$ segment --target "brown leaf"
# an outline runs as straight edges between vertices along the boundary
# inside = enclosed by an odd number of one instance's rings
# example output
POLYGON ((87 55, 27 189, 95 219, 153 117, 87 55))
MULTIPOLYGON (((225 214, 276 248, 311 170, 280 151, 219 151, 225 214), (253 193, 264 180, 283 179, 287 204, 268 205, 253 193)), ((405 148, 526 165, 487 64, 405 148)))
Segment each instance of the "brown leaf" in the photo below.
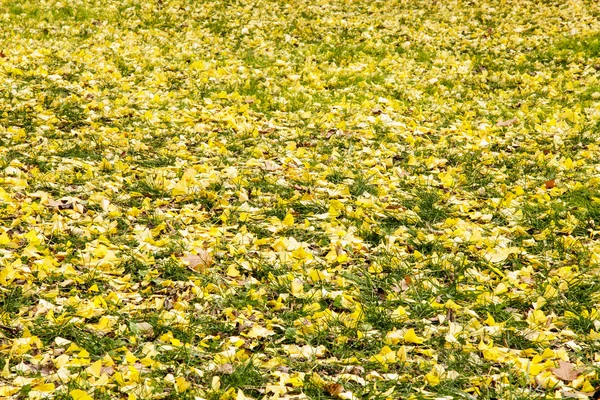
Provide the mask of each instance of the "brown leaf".
POLYGON ((103 367, 105 366, 101 367, 101 373, 109 375, 109 376, 113 374, 115 370, 113 366, 111 366, 103 367))
POLYGON ((198 254, 196 255, 188 253, 180 259, 188 263, 188 268, 195 272, 202 272, 212 264, 212 257, 209 252, 203 249, 197 249, 198 254))
MULTIPOLYGON (((575 390, 568 390, 562 389, 561 394, 563 397, 568 398, 588 399, 593 396, 594 396, 595 392, 583 392, 575 390)), ((596 399, 598 398, 594 397, 592 398, 596 399)))
POLYGON ((47 203, 45 205, 48 207, 52 208, 56 208, 60 210, 69 209, 73 209, 73 202, 71 202, 67 199, 62 199, 58 200, 48 199, 47 203))
POLYGON ((365 371, 365 369, 361 366, 354 365, 350 365, 343 368, 343 371, 348 374, 357 375, 363 375, 365 371))
POLYGON ((216 368, 217 372, 224 374, 228 374, 228 375, 233 373, 233 368, 232 364, 228 363, 220 365, 216 368))
POLYGON ((559 368, 555 368, 551 370, 554 375, 558 378, 564 381, 569 382, 574 380, 580 375, 580 371, 574 369, 574 365, 572 363, 561 361, 559 361, 559 368))
POLYGON ((503 127, 510 126, 518 122, 518 120, 517 118, 513 118, 505 121, 499 120, 497 124, 498 127, 503 127))
POLYGON ((338 397, 341 393, 343 391, 343 387, 341 384, 337 383, 332 383, 329 382, 325 383, 324 388, 332 397, 338 397))
POLYGON ((551 189, 555 187, 556 186, 555 179, 551 179, 553 180, 549 180, 544 183, 546 189, 551 189))

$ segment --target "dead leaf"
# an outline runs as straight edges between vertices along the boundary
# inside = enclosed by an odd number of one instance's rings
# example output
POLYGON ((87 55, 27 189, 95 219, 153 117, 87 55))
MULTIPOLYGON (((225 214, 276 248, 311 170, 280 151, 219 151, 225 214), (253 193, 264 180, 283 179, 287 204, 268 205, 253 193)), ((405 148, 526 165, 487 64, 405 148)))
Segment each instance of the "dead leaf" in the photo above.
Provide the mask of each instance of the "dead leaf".
POLYGON ((513 118, 505 121, 499 120, 497 124, 498 127, 504 127, 513 125, 518 122, 518 120, 517 118, 513 118))
POLYGON ((276 171, 281 169, 281 166, 275 162, 270 160, 266 160, 265 163, 265 168, 263 168, 267 171, 276 171))
POLYGON ((555 368, 551 370, 554 375, 558 378, 564 381, 569 382, 574 380, 580 375, 580 371, 574 369, 574 365, 572 363, 561 361, 559 361, 559 368, 555 368))
POLYGON ((111 375, 113 374, 115 370, 113 366, 103 366, 100 371, 101 371, 102 374, 106 374, 110 376, 111 375))
POLYGON ((385 207, 388 210, 395 210, 404 209, 406 208, 401 205, 394 204, 390 204, 385 207))
POLYGON ((146 322, 131 322, 130 325, 130 329, 131 329, 133 333, 137 334, 139 333, 150 336, 154 333, 152 325, 146 322))
POLYGON ((549 180, 544 183, 546 189, 551 189, 555 187, 556 186, 555 181, 555 179, 551 179, 553 180, 549 180))
POLYGON ((49 199, 45 205, 48 207, 52 208, 56 208, 60 210, 71 209, 73 209, 73 202, 72 202, 68 199, 61 199, 57 200, 49 199))
POLYGON ((196 255, 188 253, 180 259, 188 263, 187 267, 191 270, 195 272, 202 272, 206 270, 212 263, 212 257, 209 252, 203 249, 198 249, 196 255))
POLYGON ((334 397, 338 397, 341 393, 343 389, 342 385, 338 383, 334 383, 328 382, 324 384, 324 388, 330 395, 334 397))
POLYGON ((355 365, 351 365, 343 368, 344 373, 355 375, 363 375, 365 371, 365 369, 361 366, 355 365))
MULTIPOLYGON (((563 388, 561 392, 561 395, 566 398, 568 398, 589 399, 590 397, 594 396, 594 392, 583 392, 575 390, 568 390, 568 391, 563 388)), ((594 399, 596 399, 595 396, 594 399)))
POLYGON ((233 373, 233 368, 232 364, 228 363, 220 365, 216 369, 216 371, 223 374, 228 374, 228 375, 233 373))

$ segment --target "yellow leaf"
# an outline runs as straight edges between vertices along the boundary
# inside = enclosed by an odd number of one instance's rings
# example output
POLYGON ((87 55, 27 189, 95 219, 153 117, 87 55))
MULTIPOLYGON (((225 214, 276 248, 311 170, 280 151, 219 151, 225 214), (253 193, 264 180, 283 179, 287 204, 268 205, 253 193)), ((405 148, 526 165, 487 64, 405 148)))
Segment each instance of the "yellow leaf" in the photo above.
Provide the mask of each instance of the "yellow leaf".
POLYGON ((73 400, 92 400, 94 399, 85 392, 85 391, 77 389, 70 391, 70 395, 72 396, 73 400))
POLYGON ((172 195, 176 196, 179 195, 186 195, 188 192, 188 185, 186 181, 184 180, 180 180, 175 186, 172 190, 172 195))
POLYGON ((102 362, 102 360, 98 360, 95 362, 87 368, 87 371, 93 375, 94 377, 99 378, 101 374, 102 362))
POLYGON ((291 282, 291 289, 292 293, 296 298, 304 293, 304 289, 302 281, 298 280, 300 279, 296 279, 291 282))
POLYGON ((294 219, 293 215, 288 213, 282 222, 283 225, 287 227, 290 227, 294 225, 294 219))
POLYGON ((185 378, 181 377, 179 377, 175 379, 175 383, 176 389, 178 393, 181 393, 185 391, 191 386, 190 383, 185 380, 185 378))
POLYGON ((8 285, 15 279, 16 273, 14 269, 11 265, 7 265, 4 269, 0 271, 0 284, 4 286, 8 285))
POLYGON ((8 378, 11 376, 10 369, 10 358, 8 358, 7 360, 6 358, 5 364, 1 373, 0 374, 1 377, 4 378, 8 378))
POLYGON ((0 245, 5 245, 11 242, 10 238, 9 237, 6 233, 2 233, 2 235, 0 235, 0 245))
POLYGON ((431 373, 429 373, 425 375, 425 377, 426 381, 432 386, 434 386, 440 383, 440 378, 435 375, 431 373))
POLYGON ((251 330, 244 336, 251 338, 256 338, 267 337, 275 334, 275 332, 269 329, 265 328, 261 326, 256 325, 251 328, 251 330))
POLYGON ((232 264, 228 267, 227 274, 230 277, 239 277, 240 275, 239 271, 238 270, 235 266, 235 265, 232 264))
POLYGON ((404 341, 408 343, 419 344, 423 343, 424 339, 420 337, 417 336, 414 330, 414 329, 411 328, 404 333, 404 341))
POLYGON ((32 390, 42 392, 51 392, 55 390, 55 385, 52 383, 48 383, 39 385, 33 387, 32 390))
POLYGON ((20 389, 19 387, 9 386, 0 386, 0 396, 4 398, 6 398, 20 391, 20 389))
POLYGON ((510 254, 518 254, 522 250, 517 247, 511 247, 509 248, 499 248, 494 251, 486 253, 484 256, 487 261, 494 263, 498 263, 502 262, 507 259, 510 254))

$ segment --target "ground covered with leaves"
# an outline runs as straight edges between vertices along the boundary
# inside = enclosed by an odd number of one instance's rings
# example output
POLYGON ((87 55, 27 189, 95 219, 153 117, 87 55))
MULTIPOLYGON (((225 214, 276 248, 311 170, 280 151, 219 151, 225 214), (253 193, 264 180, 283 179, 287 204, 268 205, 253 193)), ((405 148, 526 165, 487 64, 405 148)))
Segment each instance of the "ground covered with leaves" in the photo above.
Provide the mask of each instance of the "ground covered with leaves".
POLYGON ((600 6, 595 1, 277 1, 85 0, 62 2, 0 1, 0 390, 0 397, 19 399, 377 399, 424 398, 511 399, 592 397, 600 379, 600 6))

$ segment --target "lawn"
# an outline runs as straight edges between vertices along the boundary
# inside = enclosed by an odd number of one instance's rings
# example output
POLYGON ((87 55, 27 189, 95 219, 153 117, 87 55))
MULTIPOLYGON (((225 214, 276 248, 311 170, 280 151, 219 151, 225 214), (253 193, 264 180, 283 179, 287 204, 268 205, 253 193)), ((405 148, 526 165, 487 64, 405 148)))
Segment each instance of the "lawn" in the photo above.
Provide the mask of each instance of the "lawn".
POLYGON ((181 399, 185 400, 312 399, 499 399, 600 398, 600 371, 600 3, 591 0, 547 1, 179 0, 0 1, 0 399, 181 399))

